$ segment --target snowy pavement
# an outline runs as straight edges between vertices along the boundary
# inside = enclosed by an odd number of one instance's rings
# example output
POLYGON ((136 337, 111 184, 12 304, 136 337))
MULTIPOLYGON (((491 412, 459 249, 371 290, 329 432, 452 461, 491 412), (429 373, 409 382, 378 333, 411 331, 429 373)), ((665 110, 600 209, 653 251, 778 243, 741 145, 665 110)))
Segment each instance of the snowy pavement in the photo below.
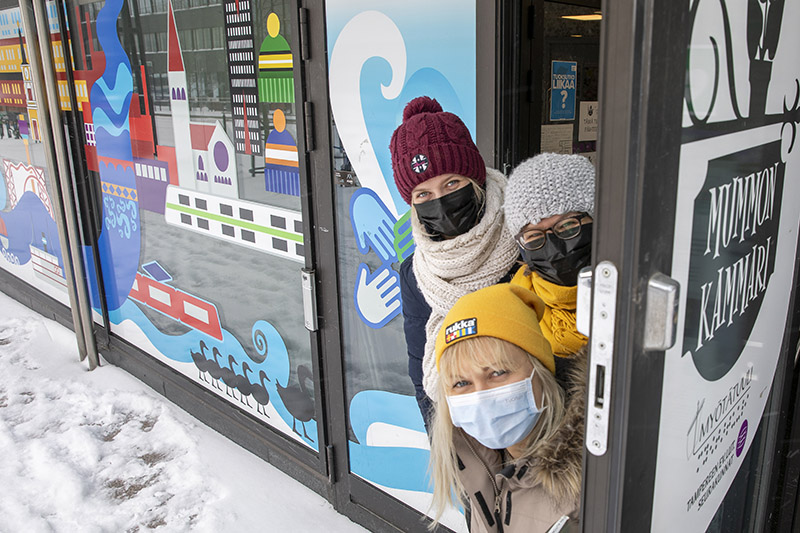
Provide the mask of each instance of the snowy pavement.
POLYGON ((132 532, 150 530, 169 532, 193 531, 364 532, 362 528, 340 514, 323 498, 201 423, 119 368, 107 364, 90 373, 78 360, 74 334, 67 329, 38 315, 0 292, 0 532, 132 532))

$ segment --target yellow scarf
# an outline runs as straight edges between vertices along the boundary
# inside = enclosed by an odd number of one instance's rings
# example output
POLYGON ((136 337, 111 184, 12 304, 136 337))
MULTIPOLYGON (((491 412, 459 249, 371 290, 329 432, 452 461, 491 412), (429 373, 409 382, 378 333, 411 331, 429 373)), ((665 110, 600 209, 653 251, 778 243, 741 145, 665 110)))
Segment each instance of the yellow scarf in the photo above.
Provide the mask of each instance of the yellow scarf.
POLYGON ((542 278, 538 273, 530 271, 526 266, 522 266, 516 273, 510 283, 524 287, 536 293, 546 303, 546 309, 540 320, 540 325, 543 335, 550 342, 554 355, 563 357, 572 355, 586 344, 587 338, 576 330, 576 318, 577 286, 566 287, 552 283, 542 278))

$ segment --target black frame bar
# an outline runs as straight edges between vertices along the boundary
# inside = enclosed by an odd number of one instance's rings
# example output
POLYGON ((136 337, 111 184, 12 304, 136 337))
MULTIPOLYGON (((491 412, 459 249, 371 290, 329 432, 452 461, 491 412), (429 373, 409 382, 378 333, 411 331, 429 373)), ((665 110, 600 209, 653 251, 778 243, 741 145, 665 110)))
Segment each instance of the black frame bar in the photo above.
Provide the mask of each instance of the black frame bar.
POLYGON ((619 270, 611 409, 608 451, 601 458, 585 453, 582 518, 585 531, 647 531, 650 527, 655 469, 655 454, 640 452, 657 448, 664 352, 644 352, 643 341, 647 281, 654 272, 671 272, 674 214, 681 138, 681 113, 682 105, 688 11, 684 4, 657 1, 619 0, 604 3, 601 35, 599 105, 604 110, 598 136, 598 171, 593 264, 610 260, 619 270), (660 206, 657 218, 652 214, 660 206))

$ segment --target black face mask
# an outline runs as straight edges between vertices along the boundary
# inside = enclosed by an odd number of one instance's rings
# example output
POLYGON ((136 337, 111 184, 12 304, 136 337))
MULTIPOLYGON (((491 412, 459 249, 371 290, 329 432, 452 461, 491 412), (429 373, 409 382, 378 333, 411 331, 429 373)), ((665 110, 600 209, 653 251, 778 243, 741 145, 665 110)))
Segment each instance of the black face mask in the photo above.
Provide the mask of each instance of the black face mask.
POLYGON ((479 201, 473 186, 471 184, 439 198, 422 203, 414 205, 418 219, 430 236, 435 240, 440 240, 445 237, 454 237, 466 233, 478 223, 483 214, 483 207, 479 201))
POLYGON ((576 286, 579 271, 590 264, 591 258, 592 224, 588 223, 581 227, 581 233, 575 238, 568 240, 563 240, 552 234, 547 234, 545 245, 541 248, 533 251, 526 250, 521 248, 522 257, 530 269, 536 272, 546 280, 561 286, 576 286))

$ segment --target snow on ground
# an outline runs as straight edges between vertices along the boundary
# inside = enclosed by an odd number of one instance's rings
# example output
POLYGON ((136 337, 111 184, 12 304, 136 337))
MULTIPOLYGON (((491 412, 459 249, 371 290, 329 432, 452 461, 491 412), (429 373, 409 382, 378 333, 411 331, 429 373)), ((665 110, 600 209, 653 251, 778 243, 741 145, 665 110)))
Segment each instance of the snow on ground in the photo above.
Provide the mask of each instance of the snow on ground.
POLYGON ((201 423, 119 368, 107 364, 89 373, 86 364, 78 361, 74 335, 67 329, 38 315, 0 292, 0 524, 0 532, 131 532, 153 530, 166 532, 195 531, 261 531, 298 533, 308 531, 364 532, 362 528, 338 513, 323 498, 201 423))

